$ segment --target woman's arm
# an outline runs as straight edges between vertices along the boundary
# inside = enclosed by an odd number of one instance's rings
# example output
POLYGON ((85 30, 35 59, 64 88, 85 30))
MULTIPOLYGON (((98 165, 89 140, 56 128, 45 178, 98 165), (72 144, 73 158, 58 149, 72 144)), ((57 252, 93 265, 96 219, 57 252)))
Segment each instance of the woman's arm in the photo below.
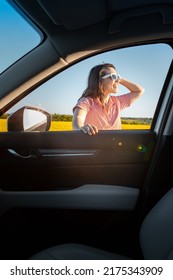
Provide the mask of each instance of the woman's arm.
POLYGON ((84 124, 85 118, 86 118, 86 114, 84 110, 80 108, 76 107, 74 111, 72 123, 73 129, 76 130, 80 129, 84 124))
POLYGON ((130 91, 131 97, 131 103, 135 102, 139 97, 141 97, 144 92, 144 88, 137 84, 130 81, 126 79, 121 77, 120 81, 118 82, 125 87, 130 91))
POLYGON ((88 135, 93 135, 99 132, 98 131, 98 130, 96 126, 88 124, 84 125, 85 120, 86 116, 86 114, 84 110, 78 107, 76 107, 74 111, 73 117, 72 124, 74 130, 81 130, 85 133, 90 134, 88 135))

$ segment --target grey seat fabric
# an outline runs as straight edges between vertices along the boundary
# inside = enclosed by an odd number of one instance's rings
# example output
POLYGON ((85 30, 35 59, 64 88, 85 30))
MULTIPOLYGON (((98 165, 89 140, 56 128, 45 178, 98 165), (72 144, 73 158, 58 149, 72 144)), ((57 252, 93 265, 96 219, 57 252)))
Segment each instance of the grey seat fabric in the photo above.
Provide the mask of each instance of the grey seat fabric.
POLYGON ((140 232, 140 242, 144 258, 147 259, 173 259, 173 187, 155 206, 149 213, 145 219, 142 225, 140 232))
POLYGON ((31 259, 48 260, 76 260, 86 260, 90 259, 95 260, 102 260, 106 259, 110 260, 119 259, 119 260, 124 259, 128 259, 128 257, 117 255, 113 253, 105 251, 88 246, 87 246, 80 244, 67 243, 49 248, 31 257, 31 259))
MULTIPOLYGON (((144 220, 140 230, 140 240, 141 248, 143 253, 144 259, 173 259, 173 187, 156 205, 149 213, 144 220)), ((64 244, 52 247, 47 249, 32 256, 30 259, 45 260, 55 259, 64 260, 100 260, 104 259, 111 260, 125 260, 129 259, 128 257, 116 254, 88 246, 77 244, 73 244, 64 244)))

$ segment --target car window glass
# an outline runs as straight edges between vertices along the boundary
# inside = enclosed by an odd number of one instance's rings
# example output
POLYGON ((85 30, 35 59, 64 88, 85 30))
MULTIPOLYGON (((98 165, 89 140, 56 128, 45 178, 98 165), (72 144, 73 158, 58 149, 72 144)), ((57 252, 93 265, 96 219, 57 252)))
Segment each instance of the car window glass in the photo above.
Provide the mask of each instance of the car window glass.
MULTIPOLYGON (((119 74, 141 85, 145 88, 145 92, 143 96, 128 108, 123 111, 121 116, 122 120, 122 129, 150 129, 151 124, 161 92, 169 68, 172 60, 172 48, 166 44, 150 44, 152 45, 147 45, 131 47, 111 51, 91 57, 80 62, 60 73, 35 90, 8 111, 7 114, 11 113, 23 106, 36 106, 49 112, 52 116, 51 131, 72 130, 72 109, 86 87, 89 72, 92 67, 98 64, 108 62, 114 64, 119 74)), ((127 93, 127 89, 121 86, 118 94, 127 93)))
POLYGON ((0 0, 0 39, 1 37, 0 46, 0 73, 2 72, 12 64, 38 45, 41 41, 42 37, 41 33, 37 30, 35 26, 25 19, 25 17, 16 12, 16 11, 6 0, 0 0))

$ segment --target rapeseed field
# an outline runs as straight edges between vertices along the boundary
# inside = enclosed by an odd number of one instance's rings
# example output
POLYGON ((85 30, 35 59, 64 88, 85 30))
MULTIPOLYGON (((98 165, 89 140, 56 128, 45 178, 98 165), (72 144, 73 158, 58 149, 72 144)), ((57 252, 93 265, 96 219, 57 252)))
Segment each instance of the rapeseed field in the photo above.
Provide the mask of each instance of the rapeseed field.
MULTIPOLYGON (((72 130, 72 122, 58 121, 52 121, 51 124, 50 130, 48 131, 67 131, 72 130)), ((150 125, 138 124, 122 124, 122 128, 123 130, 136 129, 150 129, 150 125)), ((6 132, 7 130, 7 128, 6 119, 0 119, 0 132, 6 132)))

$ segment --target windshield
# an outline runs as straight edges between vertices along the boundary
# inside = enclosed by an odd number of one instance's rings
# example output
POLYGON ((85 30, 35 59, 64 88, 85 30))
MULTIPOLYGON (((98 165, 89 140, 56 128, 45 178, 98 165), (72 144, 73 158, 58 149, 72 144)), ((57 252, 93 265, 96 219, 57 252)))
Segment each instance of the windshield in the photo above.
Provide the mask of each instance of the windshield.
POLYGON ((42 34, 37 30, 35 26, 26 20, 22 15, 18 14, 14 8, 10 5, 10 1, 0 0, 0 74, 12 64, 34 48, 40 43, 42 38, 42 34))

